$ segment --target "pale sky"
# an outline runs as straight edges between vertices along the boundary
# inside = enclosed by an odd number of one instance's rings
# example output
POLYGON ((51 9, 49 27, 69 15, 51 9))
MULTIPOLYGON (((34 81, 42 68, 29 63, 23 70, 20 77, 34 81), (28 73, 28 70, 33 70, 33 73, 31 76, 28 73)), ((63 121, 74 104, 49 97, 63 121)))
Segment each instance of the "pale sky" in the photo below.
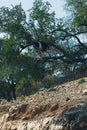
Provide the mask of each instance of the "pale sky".
MULTIPOLYGON (((11 7, 11 5, 16 5, 20 3, 21 1, 23 9, 26 11, 30 9, 31 7, 32 9, 33 3, 35 0, 0 0, 0 7, 4 6, 9 7, 11 7)), ((55 11, 56 13, 56 17, 59 18, 57 17, 62 17, 66 16, 66 13, 63 9, 64 4, 64 0, 44 0, 47 1, 52 5, 52 9, 51 7, 52 11, 55 11)))

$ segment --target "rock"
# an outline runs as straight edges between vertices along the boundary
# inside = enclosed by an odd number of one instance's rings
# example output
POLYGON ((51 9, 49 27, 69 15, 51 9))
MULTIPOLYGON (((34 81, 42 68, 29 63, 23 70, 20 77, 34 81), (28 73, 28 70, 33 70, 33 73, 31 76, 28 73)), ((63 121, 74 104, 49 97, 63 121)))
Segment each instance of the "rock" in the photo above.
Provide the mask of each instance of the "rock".
POLYGON ((15 112, 18 108, 18 106, 11 106, 11 108, 9 108, 9 113, 11 114, 15 112))
POLYGON ((18 130, 28 130, 28 125, 27 127, 28 123, 26 122, 19 122, 17 129, 18 130))
POLYGON ((7 119, 7 121, 11 120, 15 120, 15 119, 17 115, 18 114, 14 113, 10 115, 9 116, 7 119))
POLYGON ((24 113, 27 107, 27 104, 20 104, 22 105, 11 106, 11 108, 9 110, 9 115, 7 119, 7 121, 14 120, 16 120, 17 117, 24 113))
POLYGON ((26 130, 35 130, 33 129, 37 130, 40 130, 42 128, 40 124, 40 120, 39 122, 37 121, 30 121, 32 122, 28 122, 27 128, 29 129, 26 130))
POLYGON ((53 122, 57 125, 59 125, 63 126, 63 129, 66 130, 87 130, 87 104, 83 105, 85 106, 80 105, 76 107, 73 107, 64 111, 60 114, 61 115, 55 118, 55 122, 53 122))
POLYGON ((58 130, 63 130, 63 126, 61 125, 57 125, 53 124, 50 126, 50 130, 55 130, 53 129, 58 130))
POLYGON ((71 99, 68 97, 66 97, 66 101, 69 101, 71 99))
POLYGON ((7 122, 3 123, 5 124, 0 124, 1 126, 0 125, 0 130, 87 130, 87 105, 85 102, 83 105, 81 104, 76 105, 70 108, 68 108, 65 110, 59 115, 57 115, 57 114, 51 117, 47 117, 46 119, 46 117, 42 119, 36 120, 37 121, 33 120, 31 121, 27 120, 23 121, 23 120, 20 121, 19 119, 18 121, 13 123, 13 121, 7 122))
POLYGON ((24 112, 28 104, 23 104, 19 105, 11 106, 11 108, 9 108, 9 113, 11 114, 19 110, 21 111, 19 112, 24 112))
POLYGON ((8 117, 9 117, 9 114, 3 114, 1 121, 2 122, 6 122, 8 117))
POLYGON ((17 130, 17 126, 13 126, 12 125, 11 130, 17 130))
POLYGON ((8 123, 4 123, 1 129, 2 130, 12 130, 11 127, 11 123, 9 121, 8 123))
POLYGON ((83 91, 83 95, 87 95, 87 89, 86 89, 84 90, 83 91))

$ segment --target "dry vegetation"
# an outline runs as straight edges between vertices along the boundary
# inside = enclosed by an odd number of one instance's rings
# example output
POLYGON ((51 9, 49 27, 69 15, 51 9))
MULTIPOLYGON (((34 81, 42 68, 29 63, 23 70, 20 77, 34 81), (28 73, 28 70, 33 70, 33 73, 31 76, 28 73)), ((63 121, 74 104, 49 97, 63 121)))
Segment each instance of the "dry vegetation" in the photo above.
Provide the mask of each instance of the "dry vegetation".
POLYGON ((87 78, 83 78, 85 79, 85 82, 81 84, 78 84, 78 82, 79 80, 68 82, 64 84, 57 86, 49 91, 41 91, 33 95, 29 95, 31 96, 17 98, 17 100, 15 101, 9 102, 9 103, 3 100, 0 104, 0 116, 4 113, 9 113, 8 121, 9 120, 20 120, 18 119, 27 120, 31 120, 38 119, 55 115, 55 114, 59 114, 64 110, 71 107, 75 106, 75 103, 78 107, 78 103, 84 103, 87 97, 87 93, 85 94, 83 94, 83 90, 87 89, 87 78), (15 111, 11 113, 10 109, 12 109, 12 106, 15 106, 15 111), (11 115, 14 113, 14 116, 11 115))

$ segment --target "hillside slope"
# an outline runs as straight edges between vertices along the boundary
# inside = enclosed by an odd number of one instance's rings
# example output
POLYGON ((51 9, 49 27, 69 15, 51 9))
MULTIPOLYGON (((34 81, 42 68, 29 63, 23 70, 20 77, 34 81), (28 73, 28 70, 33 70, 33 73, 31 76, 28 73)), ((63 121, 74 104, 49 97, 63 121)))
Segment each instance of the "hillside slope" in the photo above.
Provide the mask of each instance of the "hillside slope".
POLYGON ((6 101, 2 101, 0 105, 0 130, 87 130, 87 78, 83 78, 85 79, 85 82, 81 84, 78 85, 78 80, 74 81, 68 82, 64 84, 57 86, 54 88, 50 90, 41 91, 33 95, 27 97, 23 97, 19 98, 15 101, 10 102, 12 103, 7 103, 6 101))

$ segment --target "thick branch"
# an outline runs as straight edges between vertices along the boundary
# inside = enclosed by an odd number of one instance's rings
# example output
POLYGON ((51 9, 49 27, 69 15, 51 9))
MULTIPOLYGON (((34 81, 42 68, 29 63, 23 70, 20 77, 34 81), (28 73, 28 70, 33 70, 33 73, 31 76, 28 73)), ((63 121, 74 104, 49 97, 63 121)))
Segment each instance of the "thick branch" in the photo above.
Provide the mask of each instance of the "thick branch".
POLYGON ((64 40, 68 37, 72 37, 76 38, 78 42, 81 46, 85 46, 85 44, 81 42, 77 35, 78 35, 82 34, 87 33, 87 31, 81 31, 73 34, 70 32, 69 32, 65 29, 58 28, 48 33, 53 33, 59 31, 57 32, 61 31, 59 32, 64 32, 66 34, 62 36, 62 40, 64 40))
POLYGON ((37 60, 40 61, 42 60, 44 62, 52 62, 56 60, 57 62, 60 61, 64 62, 68 64, 77 63, 75 62, 79 63, 77 62, 82 63, 87 61, 87 58, 84 58, 84 59, 80 57, 78 58, 73 57, 73 58, 70 59, 68 58, 64 55, 60 56, 55 56, 43 57, 40 59, 37 60))

